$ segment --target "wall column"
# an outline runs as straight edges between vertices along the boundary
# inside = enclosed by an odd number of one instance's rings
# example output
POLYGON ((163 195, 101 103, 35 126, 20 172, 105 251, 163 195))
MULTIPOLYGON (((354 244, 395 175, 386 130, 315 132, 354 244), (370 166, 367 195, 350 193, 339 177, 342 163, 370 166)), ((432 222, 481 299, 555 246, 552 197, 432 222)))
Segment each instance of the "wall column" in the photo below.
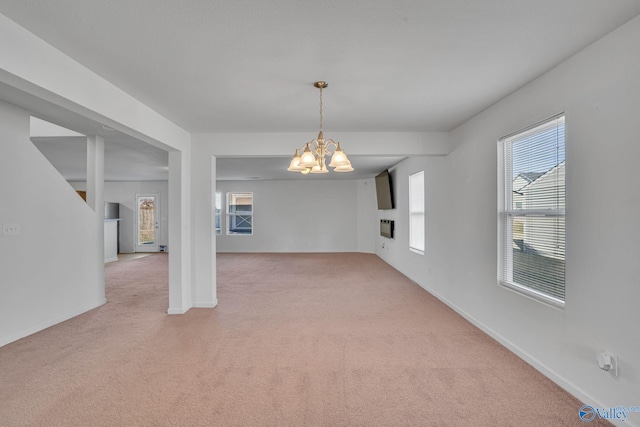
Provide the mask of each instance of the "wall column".
POLYGON ((193 301, 193 307, 213 308, 218 304, 216 289, 216 248, 214 215, 215 217, 216 165, 216 158, 207 153, 195 153, 198 148, 194 147, 194 155, 192 157, 192 176, 198 178, 193 183, 192 189, 193 215, 193 237, 194 250, 192 258, 194 263, 193 278, 194 282, 193 301))
POLYGON ((94 260, 96 264, 97 283, 101 284, 102 292, 104 297, 105 280, 104 271, 104 139, 97 135, 87 136, 87 185, 86 200, 88 205, 95 212, 95 224, 97 240, 96 242, 97 252, 94 260))
POLYGON ((190 233, 189 166, 189 156, 181 151, 169 151, 169 178, 168 185, 169 197, 168 204, 169 208, 168 225, 169 237, 168 241, 169 259, 169 303, 168 314, 183 314, 192 307, 191 298, 190 233))

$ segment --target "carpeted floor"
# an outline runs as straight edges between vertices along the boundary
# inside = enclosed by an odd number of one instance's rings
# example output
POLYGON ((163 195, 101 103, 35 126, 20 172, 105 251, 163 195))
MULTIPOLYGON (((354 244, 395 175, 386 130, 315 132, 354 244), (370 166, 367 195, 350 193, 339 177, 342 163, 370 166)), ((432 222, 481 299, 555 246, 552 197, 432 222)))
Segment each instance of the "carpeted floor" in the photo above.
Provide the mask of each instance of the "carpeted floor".
POLYGON ((345 254, 218 254, 218 306, 214 309, 193 309, 181 316, 168 316, 167 254, 155 254, 146 258, 106 264, 108 304, 0 349, 0 426, 582 426, 577 412, 582 404, 374 255, 353 253, 345 254))

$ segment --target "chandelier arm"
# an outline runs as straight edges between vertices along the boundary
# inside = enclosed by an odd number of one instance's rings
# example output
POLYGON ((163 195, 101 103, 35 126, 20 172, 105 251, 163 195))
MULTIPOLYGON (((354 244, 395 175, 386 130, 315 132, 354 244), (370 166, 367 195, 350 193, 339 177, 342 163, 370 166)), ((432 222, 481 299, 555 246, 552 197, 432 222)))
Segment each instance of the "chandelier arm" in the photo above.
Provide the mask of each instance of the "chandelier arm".
MULTIPOLYGON (((333 155, 336 148, 341 144, 331 139, 325 139, 323 143, 325 149, 326 155, 333 155)), ((308 143, 312 152, 317 152, 319 148, 319 144, 317 139, 309 141, 299 148, 300 151, 303 151, 308 143)))
POLYGON ((331 139, 325 139, 325 145, 327 145, 331 144, 335 147, 337 147, 340 143, 335 141, 331 139))
POLYGON ((318 143, 317 145, 317 140, 312 140, 303 144, 299 150, 302 151, 306 148, 307 145, 309 145, 311 150, 314 151, 317 149, 318 143))
MULTIPOLYGON (((326 155, 331 155, 335 152, 335 148, 339 147, 339 143, 332 140, 325 140, 323 145, 326 155)), ((317 140, 312 140, 305 144, 298 149, 303 152, 308 143, 312 152, 316 152, 319 150, 320 146, 317 140)))
POLYGON ((340 146, 340 143, 335 141, 331 139, 325 139, 325 144, 328 155, 332 155, 335 153, 336 149, 336 148, 340 146), (333 151, 330 151, 329 148, 330 145, 332 145, 333 151))

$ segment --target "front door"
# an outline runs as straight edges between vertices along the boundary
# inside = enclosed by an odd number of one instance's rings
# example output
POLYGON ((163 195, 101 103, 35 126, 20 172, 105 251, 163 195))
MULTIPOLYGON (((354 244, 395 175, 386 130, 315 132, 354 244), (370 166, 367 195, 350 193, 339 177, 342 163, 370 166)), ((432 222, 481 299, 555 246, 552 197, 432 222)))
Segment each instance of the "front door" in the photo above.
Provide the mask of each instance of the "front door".
POLYGON ((153 193, 149 194, 136 194, 136 237, 135 252, 159 252, 159 198, 158 194, 153 193))

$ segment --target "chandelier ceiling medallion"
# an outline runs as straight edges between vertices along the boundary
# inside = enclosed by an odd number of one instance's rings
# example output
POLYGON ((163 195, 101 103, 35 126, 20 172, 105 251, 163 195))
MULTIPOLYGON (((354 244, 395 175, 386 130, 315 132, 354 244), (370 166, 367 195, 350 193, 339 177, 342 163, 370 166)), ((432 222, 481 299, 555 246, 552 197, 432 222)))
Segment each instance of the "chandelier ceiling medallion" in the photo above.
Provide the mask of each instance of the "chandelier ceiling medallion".
POLYGON ((313 173, 328 173, 325 157, 331 155, 331 160, 328 166, 333 167, 335 172, 350 172, 354 170, 351 164, 339 143, 331 139, 325 139, 323 135, 323 112, 322 93, 323 89, 327 87, 328 83, 321 81, 317 81, 313 85, 320 90, 320 130, 317 138, 306 143, 301 154, 300 149, 296 149, 295 153, 287 170, 304 174, 313 173))

